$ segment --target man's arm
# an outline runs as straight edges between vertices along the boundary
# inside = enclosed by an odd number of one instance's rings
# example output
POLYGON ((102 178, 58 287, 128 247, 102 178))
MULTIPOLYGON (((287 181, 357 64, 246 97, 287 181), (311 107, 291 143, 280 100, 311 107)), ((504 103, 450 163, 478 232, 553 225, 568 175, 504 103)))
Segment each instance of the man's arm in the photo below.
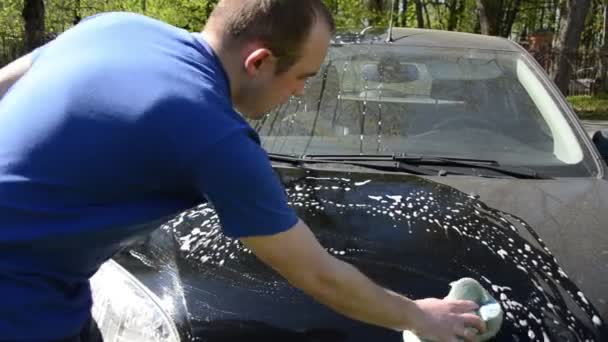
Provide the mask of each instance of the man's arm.
POLYGON ((32 55, 31 53, 12 62, 0 70, 0 99, 2 99, 10 87, 14 84, 28 71, 32 64, 32 55))
POLYGON ((437 339, 443 341, 457 341, 457 336, 473 342, 473 334, 466 336, 467 327, 473 327, 481 331, 485 330, 482 321, 476 316, 468 313, 476 309, 475 303, 464 301, 448 301, 436 299, 428 299, 413 301, 403 296, 378 286, 351 265, 332 256, 323 248, 306 225, 301 220, 290 230, 270 236, 242 238, 243 243, 254 252, 256 256, 269 265, 288 280, 292 285, 301 289, 323 304, 353 319, 395 330, 413 330, 423 337, 437 339))

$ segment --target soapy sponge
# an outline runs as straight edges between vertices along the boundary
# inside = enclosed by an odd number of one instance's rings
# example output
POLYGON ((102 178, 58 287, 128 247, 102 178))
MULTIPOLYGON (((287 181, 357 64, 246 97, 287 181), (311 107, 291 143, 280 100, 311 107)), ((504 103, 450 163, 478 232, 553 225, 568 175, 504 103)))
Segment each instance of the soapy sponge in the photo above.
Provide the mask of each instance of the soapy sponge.
MULTIPOLYGON (((474 313, 483 319, 487 327, 485 333, 477 335, 476 340, 478 342, 486 341, 495 336, 498 332, 501 326, 503 319, 503 312, 499 303, 475 280, 471 278, 462 278, 458 280, 450 283, 451 289, 445 299, 462 300, 469 300, 476 303, 480 306, 474 313)), ((423 341, 410 331, 403 331, 403 338, 404 342, 419 342, 423 341)))

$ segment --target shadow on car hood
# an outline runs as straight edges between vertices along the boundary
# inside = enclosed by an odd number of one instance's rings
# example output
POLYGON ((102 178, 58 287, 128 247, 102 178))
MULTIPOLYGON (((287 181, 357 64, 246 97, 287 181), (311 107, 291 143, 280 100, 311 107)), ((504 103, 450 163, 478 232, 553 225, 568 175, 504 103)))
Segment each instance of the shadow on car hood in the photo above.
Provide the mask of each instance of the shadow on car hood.
MULTIPOLYGON (((415 299, 445 296, 449 290, 449 283, 462 277, 476 278, 499 301, 505 313, 505 320, 496 341, 541 340, 606 340, 608 335, 604 319, 593 304, 571 279, 534 228, 517 215, 490 207, 478 196, 432 180, 406 175, 317 172, 289 169, 281 171, 281 178, 286 187, 290 203, 330 253, 354 265, 377 283, 415 299)), ((182 314, 176 316, 184 338, 196 341, 284 340, 297 341, 401 341, 399 333, 353 321, 329 310, 289 284, 261 262, 237 241, 223 236, 218 216, 210 205, 204 204, 178 216, 151 235, 146 243, 121 253, 116 259, 161 297, 170 297, 181 306, 182 314)))

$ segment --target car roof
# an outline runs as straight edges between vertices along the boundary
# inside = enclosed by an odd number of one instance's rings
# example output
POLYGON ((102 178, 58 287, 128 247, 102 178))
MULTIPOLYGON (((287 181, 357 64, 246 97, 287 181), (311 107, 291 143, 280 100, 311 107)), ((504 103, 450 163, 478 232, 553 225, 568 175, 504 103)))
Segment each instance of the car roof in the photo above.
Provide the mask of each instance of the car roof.
POLYGON ((393 28, 392 36, 393 40, 390 44, 386 40, 388 30, 385 28, 374 28, 370 27, 360 32, 345 31, 337 33, 334 39, 334 44, 389 44, 404 46, 416 46, 475 49, 499 51, 522 52, 521 48, 514 42, 501 37, 497 37, 477 34, 458 32, 426 29, 408 28, 393 28))

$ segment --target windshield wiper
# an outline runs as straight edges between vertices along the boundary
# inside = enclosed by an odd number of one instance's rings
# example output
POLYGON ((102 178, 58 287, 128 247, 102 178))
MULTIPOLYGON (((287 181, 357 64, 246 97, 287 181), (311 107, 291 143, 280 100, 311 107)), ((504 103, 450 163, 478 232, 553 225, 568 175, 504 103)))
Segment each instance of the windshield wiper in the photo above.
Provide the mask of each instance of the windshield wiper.
POLYGON ((492 160, 455 158, 451 157, 435 157, 431 156, 427 157, 423 156, 406 156, 395 156, 396 160, 403 162, 421 165, 453 166, 458 167, 469 167, 473 169, 481 169, 494 171, 498 173, 517 178, 528 179, 548 179, 549 177, 545 176, 530 168, 519 166, 501 165, 498 161, 492 160))
MULTIPOLYGON (((407 171, 407 168, 426 166, 424 169, 428 171, 427 175, 468 174, 472 173, 455 172, 452 170, 445 170, 444 167, 469 168, 476 170, 489 170, 500 174, 523 179, 549 179, 550 177, 543 175, 532 169, 521 166, 512 166, 502 165, 498 162, 494 160, 432 156, 397 154, 393 155, 304 155, 300 159, 306 161, 324 161, 358 163, 365 163, 387 161, 392 161, 397 163, 397 168, 407 171), (440 170, 429 168, 434 166, 442 168, 440 170)), ((473 173, 477 176, 492 177, 492 174, 485 174, 473 173)))
POLYGON ((358 160, 362 161, 379 160, 388 160, 408 162, 410 161, 429 160, 448 160, 458 162, 466 162, 497 165, 498 161, 482 159, 460 158, 427 156, 403 154, 359 154, 355 155, 345 154, 338 154, 334 155, 330 154, 324 154, 320 155, 312 154, 305 154, 300 157, 315 160, 358 160))
POLYGON ((378 158, 374 156, 367 158, 364 156, 354 156, 347 158, 325 158, 325 156, 318 158, 312 157, 305 155, 299 157, 291 155, 269 153, 269 159, 274 162, 283 162, 298 166, 303 166, 306 164, 334 164, 349 165, 383 171, 402 172, 406 172, 417 175, 437 176, 439 172, 438 170, 417 165, 402 163, 398 160, 383 158, 378 158))

